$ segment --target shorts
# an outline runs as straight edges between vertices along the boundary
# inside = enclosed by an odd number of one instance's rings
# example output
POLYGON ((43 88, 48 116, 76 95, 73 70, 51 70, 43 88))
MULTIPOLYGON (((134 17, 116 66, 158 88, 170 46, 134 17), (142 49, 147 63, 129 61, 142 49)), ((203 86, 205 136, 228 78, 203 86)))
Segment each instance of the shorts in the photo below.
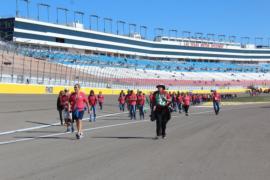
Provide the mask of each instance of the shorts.
POLYGON ((72 116, 72 115, 68 110, 64 109, 63 112, 63 118, 66 120, 71 120, 72 116))
POLYGON ((75 120, 82 120, 83 119, 84 111, 85 110, 77 111, 76 110, 72 112, 72 119, 75 120))

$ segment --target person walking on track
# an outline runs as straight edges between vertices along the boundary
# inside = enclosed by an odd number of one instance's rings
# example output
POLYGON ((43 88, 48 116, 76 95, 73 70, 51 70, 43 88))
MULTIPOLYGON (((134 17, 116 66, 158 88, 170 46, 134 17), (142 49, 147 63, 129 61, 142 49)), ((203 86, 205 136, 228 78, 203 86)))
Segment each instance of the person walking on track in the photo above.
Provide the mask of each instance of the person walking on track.
POLYGON ((139 91, 137 97, 137 106, 139 111, 140 119, 141 120, 143 120, 145 115, 144 112, 145 98, 145 97, 142 92, 143 91, 139 91))
POLYGON ((182 113, 183 97, 183 94, 178 91, 177 96, 177 105, 179 113, 182 113))
POLYGON ((104 96, 101 91, 100 91, 97 97, 100 110, 103 110, 103 106, 105 98, 104 97, 104 96))
POLYGON ((61 99, 64 94, 64 91, 60 91, 57 99, 57 110, 59 114, 60 122, 61 125, 63 125, 63 108, 64 110, 62 103, 61 104, 61 99))
POLYGON ((216 115, 218 115, 220 110, 220 105, 221 97, 219 93, 218 94, 216 90, 214 90, 212 94, 213 107, 216 115))
POLYGON ((169 94, 165 91, 165 85, 158 85, 156 86, 158 90, 153 94, 153 111, 151 115, 152 116, 151 118, 153 121, 153 116, 156 121, 156 139, 159 139, 161 135, 163 139, 166 138, 166 126, 171 117, 171 112, 169 107, 171 103, 171 98, 169 94))
POLYGON ((88 95, 88 100, 90 107, 90 116, 89 121, 91 122, 95 122, 96 120, 96 105, 98 100, 93 90, 91 90, 89 96, 88 95))
POLYGON ((70 110, 72 113, 72 120, 77 122, 76 123, 77 130, 76 137, 77 139, 81 139, 83 136, 82 125, 82 121, 85 109, 85 105, 86 105, 88 112, 89 113, 90 113, 89 104, 86 96, 85 93, 80 90, 80 86, 79 84, 75 84, 74 87, 74 92, 70 95, 69 102, 70 107, 69 105, 70 110))
POLYGON ((64 90, 64 94, 61 98, 61 103, 64 108, 63 109, 63 115, 66 127, 67 127, 67 132, 71 132, 70 131, 74 132, 74 128, 72 122, 72 117, 71 113, 69 109, 69 99, 70 93, 69 95, 69 91, 67 88, 64 90))
POLYGON ((128 97, 128 101, 130 109, 130 119, 132 120, 136 120, 136 108, 137 100, 137 96, 133 90, 130 91, 130 96, 128 97))
POLYGON ((185 112, 186 117, 187 116, 189 116, 189 109, 191 101, 191 95, 190 97, 189 93, 185 93, 187 94, 184 94, 183 101, 183 108, 185 112))
POLYGON ((120 111, 123 111, 124 113, 125 109, 125 105, 126 99, 125 95, 123 91, 122 90, 118 98, 119 107, 120 111))

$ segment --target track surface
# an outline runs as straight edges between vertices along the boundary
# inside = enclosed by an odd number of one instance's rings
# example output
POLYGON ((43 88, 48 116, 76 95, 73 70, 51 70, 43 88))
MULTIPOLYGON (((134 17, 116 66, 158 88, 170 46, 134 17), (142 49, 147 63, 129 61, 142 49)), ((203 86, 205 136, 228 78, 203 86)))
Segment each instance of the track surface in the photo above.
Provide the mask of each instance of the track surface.
POLYGON ((40 179, 49 180, 53 179, 60 180, 74 179, 79 180, 141 180, 183 180, 269 180, 270 174, 270 121, 269 116, 270 104, 258 105, 248 105, 228 107, 223 107, 220 116, 214 116, 211 108, 191 107, 191 116, 187 117, 175 113, 173 118, 168 124, 168 138, 164 140, 153 140, 155 133, 155 124, 149 121, 129 121, 126 114, 119 114, 116 103, 116 97, 106 97, 105 111, 97 113, 99 117, 95 123, 84 122, 85 136, 82 140, 76 140, 73 134, 66 134, 63 127, 51 124, 58 122, 57 113, 55 109, 56 103, 55 96, 20 96, 0 95, 0 134, 0 172, 1 180, 19 179, 32 180, 40 179), (15 132, 11 130, 21 130, 23 132, 15 132), (33 128, 28 130, 23 130, 25 128, 33 128))

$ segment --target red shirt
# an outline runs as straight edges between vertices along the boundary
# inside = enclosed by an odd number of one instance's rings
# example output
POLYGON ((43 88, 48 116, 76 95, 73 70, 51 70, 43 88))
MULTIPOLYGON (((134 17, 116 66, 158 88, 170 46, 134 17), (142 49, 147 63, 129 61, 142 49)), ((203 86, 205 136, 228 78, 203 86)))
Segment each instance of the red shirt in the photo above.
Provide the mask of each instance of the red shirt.
POLYGON ((220 101, 221 99, 221 98, 220 94, 216 93, 213 93, 213 101, 220 101))
POLYGON ((137 104, 140 105, 144 105, 145 103, 145 96, 143 95, 138 95, 137 98, 137 104))
POLYGON ((152 93, 150 96, 149 94, 149 99, 152 104, 154 100, 154 95, 152 93))
POLYGON ((98 102, 103 103, 104 103, 104 96, 102 95, 98 95, 97 98, 98 98, 98 102))
POLYGON ((129 102, 129 97, 132 95, 128 94, 125 96, 125 100, 128 104, 129 102))
POLYGON ((95 106, 97 103, 97 97, 94 95, 89 95, 88 97, 88 101, 91 106, 95 106))
POLYGON ((136 105, 137 101, 137 95, 136 94, 132 94, 128 97, 128 101, 130 105, 136 105))
POLYGON ((119 96, 118 101, 120 104, 125 104, 125 100, 126 100, 125 96, 119 96))
POLYGON ((73 92, 70 96, 69 101, 71 105, 71 109, 73 112, 76 108, 80 111, 82 111, 84 108, 85 107, 85 103, 87 103, 87 99, 85 93, 81 92, 80 91, 78 95, 76 92, 73 92))
POLYGON ((183 99, 183 104, 189 106, 191 101, 191 97, 188 95, 186 96, 184 96, 183 99))
POLYGON ((69 96, 68 95, 64 95, 60 97, 60 101, 63 108, 64 106, 64 109, 68 109, 69 96))
POLYGON ((177 98, 177 102, 179 103, 183 103, 183 98, 180 94, 177 98))

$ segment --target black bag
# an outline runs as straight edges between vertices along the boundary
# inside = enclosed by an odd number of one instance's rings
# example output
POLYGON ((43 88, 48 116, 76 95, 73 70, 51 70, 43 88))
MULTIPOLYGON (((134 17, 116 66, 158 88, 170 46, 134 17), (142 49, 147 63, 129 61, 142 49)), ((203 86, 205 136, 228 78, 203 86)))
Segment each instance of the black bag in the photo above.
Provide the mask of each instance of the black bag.
POLYGON ((156 120, 156 116, 154 111, 151 111, 150 118, 151 121, 155 121, 156 120))

